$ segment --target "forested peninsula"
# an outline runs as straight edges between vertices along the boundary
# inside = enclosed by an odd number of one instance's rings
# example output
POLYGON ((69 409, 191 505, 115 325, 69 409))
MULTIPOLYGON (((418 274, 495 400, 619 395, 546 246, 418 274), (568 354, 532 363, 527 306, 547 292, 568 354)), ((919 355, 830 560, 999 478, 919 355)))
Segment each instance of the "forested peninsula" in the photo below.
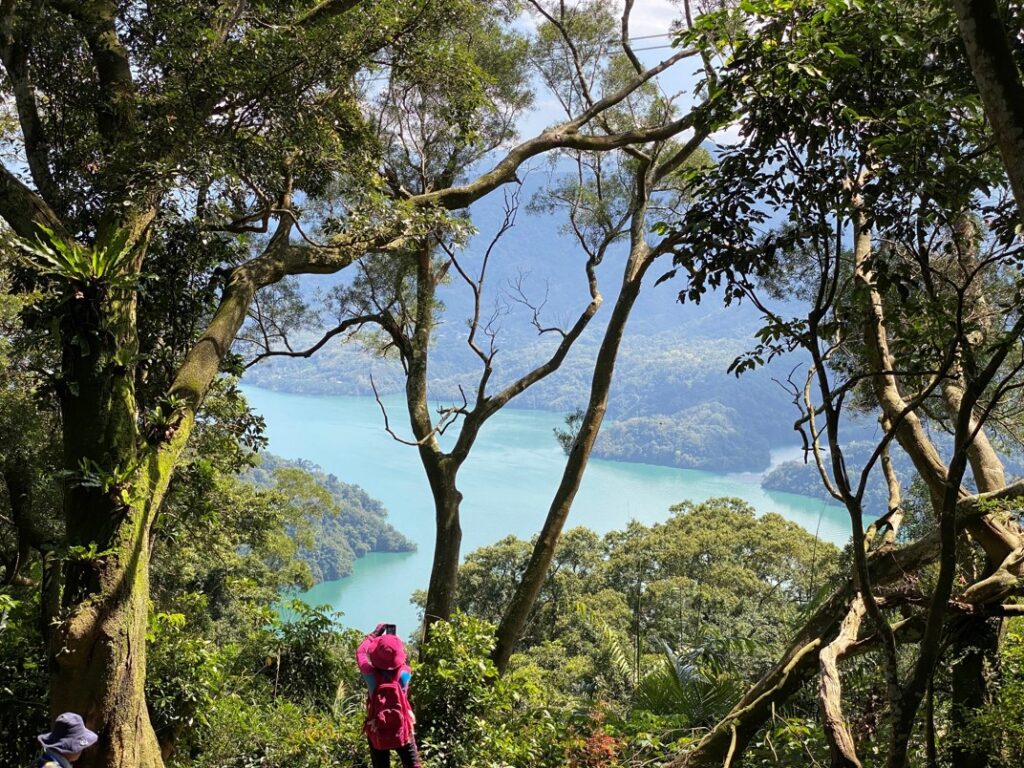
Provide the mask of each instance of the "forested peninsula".
POLYGON ((304 460, 289 461, 264 451, 259 458, 259 465, 242 474, 242 479, 261 489, 295 494, 304 486, 307 494, 303 501, 308 507, 308 513, 291 531, 292 538, 301 543, 296 556, 309 565, 314 582, 335 580, 349 575, 355 560, 369 552, 406 552, 414 550, 417 546, 386 522, 387 512, 381 503, 371 497, 359 486, 343 482, 311 462, 304 460))

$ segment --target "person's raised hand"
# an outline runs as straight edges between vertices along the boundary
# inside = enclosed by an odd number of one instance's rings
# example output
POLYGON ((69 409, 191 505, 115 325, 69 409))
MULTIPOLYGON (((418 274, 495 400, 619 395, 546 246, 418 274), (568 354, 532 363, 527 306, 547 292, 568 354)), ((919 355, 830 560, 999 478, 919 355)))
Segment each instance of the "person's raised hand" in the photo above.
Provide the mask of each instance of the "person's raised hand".
POLYGON ((384 623, 379 623, 371 633, 372 636, 377 637, 381 636, 384 632, 387 625, 384 623))

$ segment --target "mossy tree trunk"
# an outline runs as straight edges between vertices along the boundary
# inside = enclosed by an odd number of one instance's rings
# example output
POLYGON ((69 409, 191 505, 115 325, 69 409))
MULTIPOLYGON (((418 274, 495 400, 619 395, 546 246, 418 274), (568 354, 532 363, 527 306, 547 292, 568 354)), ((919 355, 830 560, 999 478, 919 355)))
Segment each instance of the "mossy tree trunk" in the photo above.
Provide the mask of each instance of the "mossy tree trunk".
MULTIPOLYGON (((134 290, 98 281, 69 286, 67 309, 60 326, 62 348, 60 402, 63 430, 65 483, 64 510, 69 550, 60 577, 60 597, 51 644, 53 663, 51 706, 54 712, 78 711, 100 735, 99 744, 84 754, 80 765, 155 768, 162 764, 155 734, 150 724, 144 698, 146 629, 148 620, 150 536, 156 514, 170 478, 171 467, 142 439, 134 383, 134 359, 138 349, 134 290)), ((132 257, 136 274, 142 258, 140 252, 132 257)))

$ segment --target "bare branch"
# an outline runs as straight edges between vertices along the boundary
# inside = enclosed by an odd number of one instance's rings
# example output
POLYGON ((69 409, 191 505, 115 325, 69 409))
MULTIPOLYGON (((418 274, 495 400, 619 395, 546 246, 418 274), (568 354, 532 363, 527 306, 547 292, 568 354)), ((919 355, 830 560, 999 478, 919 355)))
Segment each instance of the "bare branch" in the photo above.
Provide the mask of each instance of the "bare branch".
POLYGON ((680 61, 696 53, 691 50, 682 50, 660 64, 647 70, 622 88, 597 102, 578 116, 562 124, 549 129, 515 147, 492 169, 468 184, 428 193, 411 198, 419 205, 438 205, 450 209, 463 208, 498 187, 514 179, 516 171, 527 159, 556 148, 602 151, 667 139, 701 123, 705 104, 699 105, 686 115, 662 125, 631 130, 607 135, 580 134, 581 129, 605 111, 618 104, 646 82, 680 61))
POLYGON ((381 398, 371 374, 370 381, 372 390, 376 401, 383 415, 385 431, 396 441, 404 445, 415 447, 421 447, 428 444, 438 436, 443 434, 450 425, 461 415, 466 415, 468 404, 464 393, 460 387, 463 399, 463 405, 443 408, 439 408, 438 412, 442 417, 428 433, 418 440, 407 440, 397 435, 391 428, 386 408, 381 398))
POLYGON ((382 323, 381 315, 371 314, 347 318, 336 326, 328 331, 313 345, 305 350, 293 351, 289 348, 285 350, 273 350, 269 348, 269 342, 266 351, 256 356, 244 365, 246 370, 265 359, 272 357, 281 357, 308 358, 325 346, 332 338, 350 331, 357 332, 368 322, 382 323))
POLYGON ((643 67, 629 43, 629 22, 631 13, 635 0, 625 0, 623 11, 621 18, 621 43, 623 50, 633 67, 635 71, 639 74, 643 72, 643 67))
POLYGON ((510 286, 513 292, 510 296, 511 300, 527 308, 531 313, 531 323, 536 329, 539 335, 550 333, 556 333, 564 339, 568 333, 559 326, 544 326, 540 319, 543 310, 547 303, 550 287, 545 285, 544 299, 538 304, 533 303, 527 294, 524 287, 528 274, 520 271, 514 281, 510 286))

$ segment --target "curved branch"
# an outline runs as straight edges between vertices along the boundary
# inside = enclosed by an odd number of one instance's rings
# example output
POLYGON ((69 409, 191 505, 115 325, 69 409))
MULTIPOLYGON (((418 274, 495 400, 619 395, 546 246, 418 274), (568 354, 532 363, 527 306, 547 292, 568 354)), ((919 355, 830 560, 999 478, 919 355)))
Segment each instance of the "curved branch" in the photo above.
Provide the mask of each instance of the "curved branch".
POLYGON ((41 234, 40 225, 52 231, 59 238, 71 243, 74 239, 61 220, 43 198, 20 181, 9 169, 0 164, 0 215, 17 235, 26 239, 33 240, 41 234))
POLYGON ((313 345, 307 349, 298 351, 286 350, 268 350, 256 356, 243 366, 246 370, 263 360, 272 357, 279 357, 308 358, 325 346, 331 339, 348 331, 353 328, 357 330, 363 325, 370 322, 383 323, 381 315, 362 315, 354 317, 347 318, 334 328, 328 331, 313 345))
POLYGON ((515 179, 517 170, 526 160, 550 150, 559 148, 598 151, 604 151, 671 138, 698 125, 707 102, 696 107, 688 114, 662 125, 603 135, 580 133, 581 128, 608 109, 619 103, 647 81, 689 55, 693 55, 693 51, 681 51, 657 66, 647 70, 621 89, 596 103, 576 118, 547 130, 515 147, 492 169, 468 184, 412 197, 411 202, 420 205, 437 205, 450 209, 464 208, 500 186, 515 179))

